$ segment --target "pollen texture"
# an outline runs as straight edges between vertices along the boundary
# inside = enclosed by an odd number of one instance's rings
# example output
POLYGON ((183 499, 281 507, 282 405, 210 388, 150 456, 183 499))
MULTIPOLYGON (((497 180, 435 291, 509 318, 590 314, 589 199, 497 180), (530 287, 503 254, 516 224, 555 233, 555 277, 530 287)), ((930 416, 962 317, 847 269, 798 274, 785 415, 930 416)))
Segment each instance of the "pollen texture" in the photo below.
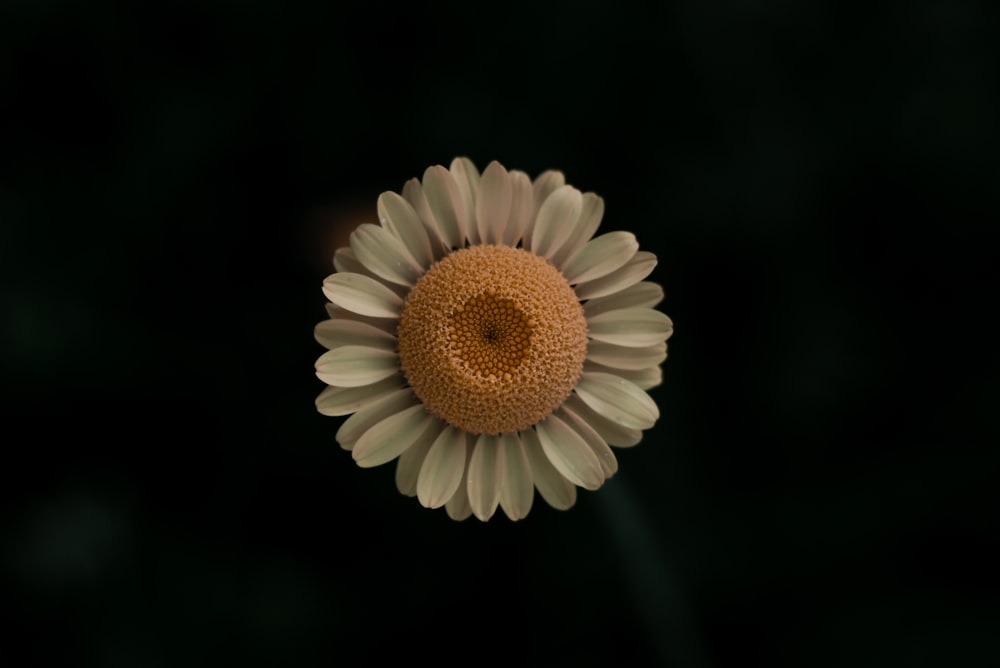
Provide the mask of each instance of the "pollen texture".
POLYGON ((408 294, 397 332, 401 365, 412 390, 430 411, 456 428, 472 433, 504 433, 526 429, 553 412, 568 396, 580 377, 587 347, 586 318, 574 292, 559 271, 542 258, 524 250, 503 246, 481 245, 455 251, 431 267, 408 294))

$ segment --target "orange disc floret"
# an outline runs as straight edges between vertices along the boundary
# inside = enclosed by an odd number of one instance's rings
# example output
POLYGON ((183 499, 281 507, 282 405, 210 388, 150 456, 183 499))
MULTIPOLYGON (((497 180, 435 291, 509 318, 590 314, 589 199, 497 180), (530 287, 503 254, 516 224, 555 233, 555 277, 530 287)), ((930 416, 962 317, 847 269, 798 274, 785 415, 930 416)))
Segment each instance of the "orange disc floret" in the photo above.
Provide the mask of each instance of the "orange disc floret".
POLYGON ((458 250, 443 258, 424 274, 407 296, 397 331, 401 367, 415 394, 429 410, 454 427, 472 433, 505 433, 526 429, 552 413, 568 396, 581 375, 587 344, 587 326, 582 307, 562 274, 544 259, 525 250, 503 246, 483 245, 458 250))

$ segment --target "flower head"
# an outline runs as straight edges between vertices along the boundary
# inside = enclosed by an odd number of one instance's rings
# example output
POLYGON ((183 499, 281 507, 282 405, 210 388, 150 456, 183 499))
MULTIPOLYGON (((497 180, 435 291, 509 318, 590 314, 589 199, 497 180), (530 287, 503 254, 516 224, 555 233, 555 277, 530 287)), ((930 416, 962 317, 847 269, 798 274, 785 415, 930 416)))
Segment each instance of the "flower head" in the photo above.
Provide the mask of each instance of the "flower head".
POLYGON ((634 234, 618 231, 592 238, 603 216, 603 199, 566 185, 562 173, 548 170, 534 181, 493 161, 481 174, 469 159, 455 158, 449 169, 435 165, 405 184, 401 195, 386 191, 377 200, 380 225, 362 224, 334 257, 336 272, 323 281, 330 319, 316 325, 315 338, 329 350, 316 361, 316 375, 329 386, 315 400, 320 414, 347 417, 335 438, 363 468, 395 461, 398 490, 430 508, 444 506, 450 518, 488 520, 500 506, 512 521, 527 516, 536 490, 552 506, 563 510, 575 504, 577 486, 593 491, 618 470, 611 447, 633 447, 658 418, 658 408, 645 391, 659 384, 672 322, 654 307, 664 296, 660 286, 644 280, 656 265, 655 255, 639 250, 634 234))

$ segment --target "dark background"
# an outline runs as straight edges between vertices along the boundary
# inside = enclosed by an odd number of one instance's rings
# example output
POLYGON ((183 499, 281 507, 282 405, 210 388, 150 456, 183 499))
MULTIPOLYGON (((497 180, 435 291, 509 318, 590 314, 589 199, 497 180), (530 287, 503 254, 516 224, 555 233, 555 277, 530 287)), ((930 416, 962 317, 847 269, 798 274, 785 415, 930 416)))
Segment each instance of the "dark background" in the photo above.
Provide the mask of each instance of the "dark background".
POLYGON ((1000 662, 997 557, 998 389, 994 291, 998 248, 985 237, 997 223, 998 9, 990 2, 763 2, 339 3, 183 2, 170 4, 7 0, 0 9, 0 266, 2 274, 3 461, 0 465, 0 666, 383 665, 391 660, 466 665, 628 665, 714 668, 757 666, 988 666, 1000 662), (324 317, 321 283, 352 224, 374 221, 376 195, 458 155, 538 174, 551 167, 607 200, 603 230, 629 229, 661 260, 654 274, 676 327, 657 400, 663 417, 638 448, 619 452, 620 474, 565 513, 537 502, 526 521, 456 522, 397 493, 391 466, 361 471, 333 440, 340 420, 316 414, 313 325, 324 317))

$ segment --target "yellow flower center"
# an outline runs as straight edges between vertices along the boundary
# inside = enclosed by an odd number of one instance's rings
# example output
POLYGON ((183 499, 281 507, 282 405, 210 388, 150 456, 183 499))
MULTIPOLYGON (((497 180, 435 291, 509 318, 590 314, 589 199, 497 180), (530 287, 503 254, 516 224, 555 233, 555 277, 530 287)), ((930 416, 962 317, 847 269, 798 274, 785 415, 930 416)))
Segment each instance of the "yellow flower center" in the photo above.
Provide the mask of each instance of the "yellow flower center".
POLYGON ((504 433, 526 429, 550 414, 566 399, 581 375, 587 345, 586 318, 574 292, 560 272, 542 258, 524 250, 501 246, 483 245, 457 250, 431 267, 408 294, 399 322, 398 339, 401 367, 415 394, 431 412, 458 429, 471 433, 504 433))

